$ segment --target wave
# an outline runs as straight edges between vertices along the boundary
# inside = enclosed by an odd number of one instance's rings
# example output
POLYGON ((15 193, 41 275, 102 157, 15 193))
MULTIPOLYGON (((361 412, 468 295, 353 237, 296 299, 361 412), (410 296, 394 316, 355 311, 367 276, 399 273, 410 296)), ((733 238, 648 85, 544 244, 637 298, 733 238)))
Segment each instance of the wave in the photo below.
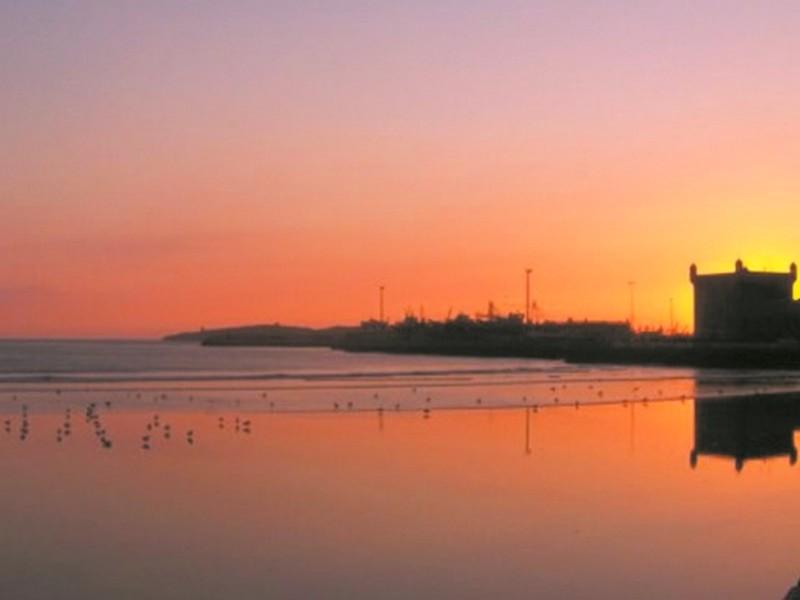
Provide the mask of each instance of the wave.
POLYGON ((708 383, 720 381, 775 382, 797 383, 798 372, 754 371, 747 373, 705 371, 702 375, 692 370, 649 368, 635 369, 622 366, 583 366, 551 363, 525 366, 397 369, 335 371, 312 371, 294 370, 275 372, 193 371, 85 372, 34 371, 10 373, 0 373, 0 387, 7 390, 9 385, 101 385, 174 384, 182 386, 189 384, 215 384, 236 383, 254 385, 286 382, 301 385, 310 385, 316 383, 335 383, 403 385, 428 385, 435 383, 440 385, 472 383, 550 383, 558 381, 565 383, 587 383, 657 381, 692 379, 708 383))
POLYGON ((0 383, 106 383, 166 382, 263 381, 325 381, 416 378, 451 378, 485 376, 499 376, 541 374, 548 374, 554 378, 567 374, 585 372, 586 369, 563 366, 548 366, 544 367, 467 368, 354 371, 334 372, 328 371, 310 372, 296 371, 260 373, 212 372, 175 372, 171 373, 155 372, 138 373, 122 372, 89 373, 83 372, 51 372, 0 373, 0 383))

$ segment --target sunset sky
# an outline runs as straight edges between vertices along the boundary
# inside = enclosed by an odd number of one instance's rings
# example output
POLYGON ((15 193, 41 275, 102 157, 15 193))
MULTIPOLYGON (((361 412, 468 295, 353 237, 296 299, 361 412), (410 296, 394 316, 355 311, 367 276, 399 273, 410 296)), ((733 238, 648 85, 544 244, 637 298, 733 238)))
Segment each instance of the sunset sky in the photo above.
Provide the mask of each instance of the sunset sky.
POLYGON ((0 1, 0 336, 155 336, 182 329, 274 321, 313 325, 355 322, 378 315, 378 285, 386 285, 387 314, 399 319, 408 306, 440 319, 449 311, 474 313, 493 300, 501 310, 524 311, 525 267, 532 268, 532 291, 544 318, 627 319, 629 280, 635 280, 637 325, 667 325, 671 296, 679 323, 691 328, 690 262, 704 272, 730 269, 739 256, 753 269, 787 270, 800 248, 800 2, 456 1, 352 2, 260 1, 0 1))

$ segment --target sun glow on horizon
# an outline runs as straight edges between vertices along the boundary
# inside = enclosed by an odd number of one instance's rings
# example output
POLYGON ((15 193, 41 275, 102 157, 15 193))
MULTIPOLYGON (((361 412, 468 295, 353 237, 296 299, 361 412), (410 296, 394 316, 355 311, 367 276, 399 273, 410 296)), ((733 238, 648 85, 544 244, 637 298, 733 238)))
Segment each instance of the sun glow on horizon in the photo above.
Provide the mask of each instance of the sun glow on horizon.
POLYGON ((490 300, 503 312, 524 312, 524 269, 532 268, 532 294, 542 319, 629 319, 629 281, 635 281, 635 321, 638 327, 669 327, 671 310, 679 329, 692 329, 691 263, 703 272, 729 271, 738 257, 753 269, 785 271, 797 255, 800 186, 796 158, 800 154, 798 13, 790 7, 763 7, 744 2, 659 6, 638 2, 624 8, 593 1, 579 7, 558 2, 430 7, 427 3, 344 3, 337 9, 300 2, 287 6, 241 2, 220 6, 144 1, 115 7, 87 1, 70 8, 11 2, 0 8, 5 55, 15 57, 0 74, 6 96, 0 110, 5 152, 0 157, 3 217, 0 223, 0 336, 158 335, 197 327, 272 322, 312 325, 351 324, 377 316, 377 286, 387 285, 386 314, 395 320, 422 306, 429 318, 484 311, 490 300))

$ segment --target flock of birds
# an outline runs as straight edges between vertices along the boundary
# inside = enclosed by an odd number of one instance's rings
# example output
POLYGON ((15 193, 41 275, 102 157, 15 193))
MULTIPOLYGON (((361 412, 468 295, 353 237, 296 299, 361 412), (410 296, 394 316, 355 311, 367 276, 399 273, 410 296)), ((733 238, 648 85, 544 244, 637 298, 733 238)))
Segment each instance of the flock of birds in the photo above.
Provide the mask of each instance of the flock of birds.
MULTIPOLYGON (((605 401, 607 391, 595 383, 549 385, 550 396, 544 401, 530 402, 527 396, 521 397, 521 404, 535 412, 542 406, 560 404, 563 397, 569 395, 567 389, 574 396, 577 391, 582 397, 593 396, 597 399, 589 403, 618 404, 625 406, 634 401, 647 406, 649 399, 638 385, 632 387, 624 398, 605 401)), ((102 449, 112 449, 113 443, 100 411, 101 406, 110 411, 112 404, 109 399, 101 404, 90 402, 85 407, 84 419, 102 449)), ((157 440, 170 441, 176 434, 172 424, 162 419, 159 413, 153 413, 149 419, 141 436, 141 450, 150 450, 157 440)), ((372 396, 372 406, 365 405, 359 406, 352 400, 345 402, 333 401, 332 406, 333 412, 376 410, 381 418, 385 410, 380 394, 376 391, 372 396)), ((239 416, 231 417, 219 415, 216 422, 218 430, 223 430, 229 427, 236 433, 251 434, 252 422, 239 416)), ((55 431, 56 441, 60 444, 73 435, 72 418, 72 407, 66 407, 63 422, 55 431)), ((19 440, 25 442, 30 434, 30 420, 27 403, 21 406, 19 440)), ((422 403, 421 411, 423 419, 429 419, 432 413, 433 399, 429 394, 422 403)), ((186 429, 182 435, 188 445, 195 445, 195 429, 186 429)), ((12 434, 13 418, 6 418, 3 423, 6 434, 12 434)), ((664 389, 656 389, 652 400, 679 399, 664 397, 664 389)), ((157 404, 168 399, 166 392, 153 396, 153 403, 157 404)), ((484 407, 484 399, 479 396, 473 400, 475 407, 484 407)), ((388 405, 398 412, 403 409, 400 402, 394 402, 388 405)), ((141 401, 142 392, 129 392, 128 396, 141 401)), ((581 400, 573 400, 571 404, 577 409, 581 406, 581 400)), ((268 404, 270 411, 275 411, 275 402, 270 400, 268 404)), ((415 385, 409 389, 414 396, 419 392, 415 385)), ((195 397, 190 395, 183 400, 194 403, 195 397)), ((262 392, 261 399, 266 403, 268 393, 262 392)), ((689 396, 682 394, 678 398, 684 402, 689 396)), ((214 404, 214 399, 205 399, 210 406, 214 404)), ((725 391, 721 388, 715 391, 719 396, 725 391)), ((239 407, 241 400, 235 399, 234 404, 239 407)), ((513 407, 515 403, 508 403, 502 406, 513 407)), ((447 408, 449 404, 443 403, 440 408, 447 408)), ((62 390, 58 389, 54 392, 59 396, 62 390)), ((420 403, 415 403, 418 411, 420 403)), ((17 395, 12 399, 17 402, 17 395)))
MULTIPOLYGON (((114 445, 100 412, 100 405, 96 402, 90 402, 85 406, 84 421, 102 449, 111 449, 114 445)), ((145 425, 145 431, 141 437, 141 450, 151 450, 157 437, 166 441, 172 440, 174 429, 172 424, 162 420, 158 413, 154 413, 145 425)), ((62 444, 73 435, 73 408, 69 406, 64 409, 63 420, 55 430, 55 439, 58 444, 62 444)), ((27 403, 20 406, 19 427, 19 441, 25 442, 31 434, 31 420, 27 403)), ((236 415, 233 419, 233 431, 237 433, 250 434, 252 430, 252 421, 236 415)), ((15 418, 8 417, 3 420, 4 431, 8 435, 12 435, 15 424, 15 418)), ((195 429, 186 429, 185 434, 185 440, 188 445, 195 445, 195 429)), ((226 416, 219 416, 217 420, 217 427, 221 430, 226 428, 226 416)), ((105 409, 110 410, 113 404, 109 399, 101 404, 105 409)), ((154 402, 167 399, 166 393, 155 398, 154 402)), ((58 388, 54 393, 60 397, 62 391, 58 388)), ((17 403, 18 397, 14 394, 12 401, 17 403)), ((141 398, 141 393, 136 393, 135 398, 141 398)), ((190 396, 189 401, 194 401, 190 396)))
MULTIPOLYGON (((101 443, 102 448, 109 449, 112 447, 112 442, 107 436, 106 430, 102 425, 97 409, 96 403, 90 403, 87 407, 85 413, 85 422, 92 427, 95 435, 101 443)), ((66 410, 66 417, 64 425, 66 432, 69 432, 70 418, 71 414, 69 406, 66 410)), ((106 401, 106 407, 110 408, 111 404, 110 401, 106 401)), ((60 433, 57 432, 59 436, 58 442, 61 442, 60 433)))
MULTIPOLYGON (((171 440, 172 436, 172 427, 170 423, 166 422, 162 425, 159 414, 155 413, 147 423, 145 427, 146 431, 141 438, 141 448, 144 450, 150 450, 154 442, 157 435, 162 435, 165 441, 171 440)), ((186 440, 188 444, 194 445, 194 429, 189 429, 186 433, 186 440)))
MULTIPOLYGON (((634 386, 630 391, 633 396, 611 401, 604 401, 606 393, 602 388, 595 389, 595 384, 587 384, 586 390, 597 397, 597 401, 589 403, 597 404, 601 403, 605 404, 616 403, 627 406, 629 402, 637 402, 647 405, 649 401, 649 396, 639 396, 640 386, 634 386)), ((566 383, 559 386, 549 386, 551 395, 549 399, 552 405, 560 405, 559 390, 563 391, 569 389, 566 383)), ((332 408, 334 412, 338 412, 346 408, 347 412, 358 409, 352 400, 346 403, 332 402, 332 408)), ((422 416, 426 419, 430 418, 432 400, 431 396, 426 396, 422 410, 422 416)), ((533 409, 535 413, 540 407, 539 403, 529 404, 528 396, 522 396, 521 401, 522 405, 533 409)), ((664 389, 657 389, 655 393, 656 399, 665 400, 664 389)), ((484 406, 484 400, 479 395, 474 401, 476 407, 484 406)), ((401 411, 401 404, 396 401, 393 405, 394 411, 401 411)), ((514 402, 501 405, 496 403, 495 407, 514 407, 514 402)), ((574 408, 580 408, 581 400, 573 400, 574 408)), ((383 414, 384 410, 383 404, 377 407, 378 414, 383 414)), ((677 398, 684 401, 688 398, 688 394, 682 394, 677 398)), ((381 398, 378 393, 373 394, 373 400, 377 401, 381 398)), ((415 395, 418 389, 412 386, 411 391, 415 395)), ((717 393, 722 394, 725 390, 719 389, 717 393)), ((446 404, 441 408, 448 408, 446 404)), ((572 385, 573 390, 577 386, 572 385)))

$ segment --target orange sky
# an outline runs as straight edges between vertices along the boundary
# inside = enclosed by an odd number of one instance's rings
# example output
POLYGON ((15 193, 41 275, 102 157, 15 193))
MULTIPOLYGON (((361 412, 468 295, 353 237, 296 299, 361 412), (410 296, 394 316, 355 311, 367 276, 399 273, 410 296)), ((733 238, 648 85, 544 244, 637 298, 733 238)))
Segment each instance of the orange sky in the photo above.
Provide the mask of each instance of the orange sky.
POLYGON ((523 310, 525 266, 533 268, 533 295, 546 318, 627 318, 629 280, 635 280, 637 322, 643 326, 667 325, 671 296, 681 325, 692 326, 688 264, 697 261, 700 271, 729 270, 738 256, 752 268, 786 269, 799 256, 800 67, 797 62, 800 13, 792 2, 757 8, 750 3, 629 3, 616 8, 605 2, 479 3, 355 3, 269 5, 244 1, 228 3, 122 2, 112 7, 86 0, 67 9, 36 2, 0 6, 3 101, 0 105, 0 336, 152 336, 186 328, 272 321, 317 325, 351 323, 377 315, 377 285, 385 284, 390 318, 423 304, 428 317, 481 310, 491 298, 501 310, 523 310))

